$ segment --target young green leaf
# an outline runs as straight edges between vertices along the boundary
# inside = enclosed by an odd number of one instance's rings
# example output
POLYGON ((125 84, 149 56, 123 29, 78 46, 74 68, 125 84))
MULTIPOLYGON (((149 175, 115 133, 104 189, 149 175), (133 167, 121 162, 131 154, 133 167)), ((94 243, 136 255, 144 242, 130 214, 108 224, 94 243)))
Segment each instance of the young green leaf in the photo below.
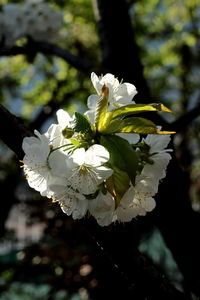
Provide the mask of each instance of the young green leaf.
POLYGON ((107 118, 105 117, 107 113, 108 103, 108 98, 109 90, 104 84, 102 88, 101 94, 97 103, 97 107, 95 113, 95 125, 98 132, 100 132, 106 127, 108 123, 106 120, 107 118))
POLYGON ((119 204, 121 199, 127 190, 129 186, 130 181, 129 177, 127 173, 114 166, 112 166, 112 168, 114 171, 111 177, 109 177, 106 181, 106 185, 108 190, 113 196, 116 200, 116 204, 115 202, 116 208, 119 204))
POLYGON ((140 113, 151 111, 160 111, 171 112, 171 110, 170 110, 162 104, 160 103, 154 103, 152 104, 132 104, 124 106, 123 106, 112 111, 112 119, 117 118, 121 118, 127 116, 131 114, 135 114, 140 113))
POLYGON ((80 113, 76 112, 75 113, 75 117, 71 123, 72 124, 70 124, 72 128, 75 132, 79 132, 85 134, 90 134, 92 135, 93 133, 90 122, 89 122, 85 116, 80 113))
POLYGON ((110 122, 110 123, 107 127, 103 132, 104 134, 121 133, 130 133, 149 134, 155 134, 157 133, 157 129, 155 124, 151 121, 145 118, 131 117, 132 118, 127 118, 123 120, 116 120, 116 119, 110 122))

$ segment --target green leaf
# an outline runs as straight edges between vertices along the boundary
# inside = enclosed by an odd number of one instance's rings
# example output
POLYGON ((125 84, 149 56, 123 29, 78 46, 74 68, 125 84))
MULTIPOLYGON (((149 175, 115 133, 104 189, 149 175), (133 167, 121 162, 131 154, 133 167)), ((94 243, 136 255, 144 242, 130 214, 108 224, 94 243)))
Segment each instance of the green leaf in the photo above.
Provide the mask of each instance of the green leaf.
POLYGON ((135 180, 138 164, 138 158, 137 154, 126 140, 120 137, 112 135, 103 135, 105 136, 101 136, 100 143, 101 144, 108 150, 110 155, 110 159, 109 162, 110 162, 112 166, 116 167, 123 171, 127 172, 128 175, 132 183, 135 184, 135 180))
POLYGON ((106 181, 106 185, 108 190, 116 200, 116 204, 115 202, 116 208, 119 204, 121 199, 127 190, 129 186, 130 181, 129 177, 127 173, 114 166, 112 166, 112 168, 114 171, 111 177, 109 177, 106 181))
POLYGON ((162 135, 164 135, 167 134, 165 135, 174 134, 177 132, 173 131, 163 131, 157 130, 157 134, 162 135))
POLYGON ((80 113, 76 112, 75 113, 75 118, 71 122, 70 124, 72 128, 75 132, 79 132, 85 134, 93 134, 93 133, 90 122, 89 122, 85 116, 80 113))
POLYGON ((121 133, 130 133, 149 134, 156 134, 158 130, 157 129, 155 124, 151 121, 144 118, 132 117, 122 120, 115 120, 111 121, 111 122, 103 132, 104 134, 121 133))
POLYGON ((104 130, 109 123, 109 121, 107 121, 107 118, 109 114, 107 114, 108 102, 109 89, 104 85, 103 85, 102 89, 101 94, 97 103, 95 114, 95 125, 98 132, 100 132, 104 130))
POLYGON ((162 104, 160 103, 155 103, 151 104, 147 104, 149 105, 143 104, 132 104, 124 106, 123 106, 112 111, 112 119, 117 118, 119 118, 127 116, 131 114, 135 114, 140 113, 151 111, 160 111, 171 112, 171 110, 170 110, 162 104))

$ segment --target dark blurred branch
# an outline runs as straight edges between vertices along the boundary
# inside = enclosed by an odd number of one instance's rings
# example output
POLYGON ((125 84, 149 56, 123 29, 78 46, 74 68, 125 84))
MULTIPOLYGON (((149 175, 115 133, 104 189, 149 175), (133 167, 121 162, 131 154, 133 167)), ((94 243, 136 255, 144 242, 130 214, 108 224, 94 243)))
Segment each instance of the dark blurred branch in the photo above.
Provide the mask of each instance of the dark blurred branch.
POLYGON ((161 271, 157 269, 151 260, 139 252, 136 245, 134 245, 133 239, 134 229, 133 222, 122 224, 117 223, 107 227, 100 227, 93 218, 88 220, 81 220, 84 227, 86 227, 100 251, 110 265, 112 265, 114 271, 118 273, 121 279, 123 285, 129 292, 129 297, 125 299, 130 299, 169 300, 190 299, 180 292, 173 286, 169 282, 161 271))
POLYGON ((186 171, 183 170, 173 154, 173 159, 170 163, 167 172, 167 176, 159 188, 159 192, 156 197, 157 206, 153 213, 154 217, 154 224, 156 224, 161 232, 169 249, 170 249, 177 264, 184 277, 184 282, 186 290, 195 292, 199 297, 200 293, 200 260, 199 256, 200 250, 200 243, 199 245, 198 240, 200 221, 200 215, 192 209, 190 195, 190 188, 191 184, 190 179, 190 174, 186 171))
POLYGON ((11 208, 17 201, 16 197, 15 196, 16 187, 19 182, 20 173, 19 164, 17 165, 15 161, 12 161, 12 166, 10 165, 6 166, 9 168, 9 172, 5 180, 0 182, 0 186, 1 194, 2 195, 1 200, 3 201, 3 205, 1 206, 0 215, 0 235, 1 239, 4 236, 5 230, 6 221, 9 214, 11 208), (16 167, 13 171, 13 166, 17 166, 16 167))
MULTIPOLYGON (((123 277, 126 273, 125 280, 128 278, 130 291, 130 300, 135 293, 135 284, 142 286, 143 292, 144 290, 146 296, 148 292, 153 298, 148 298, 154 300, 158 299, 167 300, 186 300, 185 296, 168 283, 168 282, 149 260, 142 255, 135 249, 131 246, 131 233, 132 235, 131 226, 127 224, 123 226, 123 224, 113 225, 112 230, 101 228, 96 224, 94 220, 92 222, 84 220, 83 224, 91 234, 103 252, 108 253, 109 257, 112 258, 112 264, 116 265, 123 277)), ((21 147, 23 138, 26 136, 30 136, 31 134, 24 126, 20 120, 10 113, 2 106, 0 106, 0 133, 1 138, 21 159, 23 156, 23 152, 21 147)))
POLYGON ((138 92, 137 98, 140 99, 140 103, 148 103, 152 102, 148 86, 143 74, 143 66, 140 59, 139 49, 134 38, 130 17, 128 13, 128 7, 126 1, 122 0, 115 1, 111 0, 93 0, 96 16, 97 19, 102 47, 102 63, 105 71, 111 72, 121 80, 130 82, 136 85, 138 92))
MULTIPOLYGON (((161 185, 157 203, 159 203, 155 211, 157 217, 153 221, 159 228, 178 265, 184 276, 186 287, 200 295, 200 261, 199 257, 200 249, 197 242, 198 230, 200 223, 199 215, 193 211, 189 194, 190 186, 190 182, 189 173, 184 173, 175 157, 168 168, 168 176, 161 185)), ((102 47, 102 62, 105 69, 123 79, 136 85, 139 93, 136 102, 147 103, 154 102, 151 98, 146 80, 144 76, 143 67, 134 35, 134 28, 132 27, 128 13, 128 8, 125 0, 114 1, 112 0, 93 0, 95 6, 97 19, 99 27, 102 47)), ((166 130, 179 131, 187 126, 199 113, 199 108, 197 108, 175 122, 175 123, 163 128, 166 130)), ((152 121, 155 121, 153 116, 152 121)))
POLYGON ((93 66, 92 62, 86 61, 85 61, 81 58, 71 53, 67 50, 60 47, 55 44, 46 42, 36 42, 32 41, 23 46, 14 46, 10 48, 9 47, 5 47, 0 49, 0 56, 12 56, 22 54, 33 57, 38 53, 42 53, 46 55, 53 55, 59 57, 63 59, 72 66, 79 70, 87 73, 90 72, 90 71, 93 66))
POLYGON ((0 138, 21 160, 24 155, 22 148, 22 144, 23 138, 27 136, 31 136, 32 134, 30 131, 25 128, 23 122, 18 118, 12 114, 4 107, 0 104, 0 138))

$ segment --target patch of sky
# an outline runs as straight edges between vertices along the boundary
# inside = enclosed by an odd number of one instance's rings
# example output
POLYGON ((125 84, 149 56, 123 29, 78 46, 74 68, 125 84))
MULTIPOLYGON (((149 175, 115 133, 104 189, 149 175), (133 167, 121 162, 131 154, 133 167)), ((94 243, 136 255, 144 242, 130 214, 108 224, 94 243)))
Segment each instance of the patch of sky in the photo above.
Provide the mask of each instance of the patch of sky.
POLYGON ((8 110, 9 110, 15 115, 18 117, 20 117, 22 115, 23 105, 24 104, 22 98, 18 97, 15 98, 15 97, 8 96, 8 110))

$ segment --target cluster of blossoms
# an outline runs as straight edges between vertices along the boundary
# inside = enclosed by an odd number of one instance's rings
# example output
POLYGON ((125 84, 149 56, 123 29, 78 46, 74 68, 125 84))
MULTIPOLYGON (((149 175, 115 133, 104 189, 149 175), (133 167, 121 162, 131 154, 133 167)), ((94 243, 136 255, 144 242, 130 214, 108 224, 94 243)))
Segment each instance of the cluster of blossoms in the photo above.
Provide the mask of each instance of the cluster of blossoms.
POLYGON ((116 221, 123 222, 128 222, 137 216, 143 216, 148 212, 154 209, 155 205, 154 197, 158 190, 159 181, 166 176, 166 168, 171 158, 170 149, 166 149, 170 141, 170 132, 161 131, 152 121, 133 115, 149 111, 169 111, 163 104, 136 104, 131 100, 137 92, 134 85, 127 83, 121 83, 111 73, 99 78, 96 74, 92 72, 91 79, 97 94, 88 97, 88 110, 84 115, 76 112, 71 118, 66 111, 61 109, 57 111, 58 124, 52 124, 44 135, 35 130, 36 137, 26 137, 23 142, 23 148, 25 155, 23 162, 24 171, 30 186, 41 193, 41 195, 50 198, 59 203, 64 213, 71 215, 75 219, 79 219, 87 215, 92 215, 101 226, 106 226, 116 221))
POLYGON ((55 11, 46 3, 42 2, 42 0, 26 0, 23 6, 19 4, 14 3, 10 3, 2 6, 0 13, 0 43, 2 43, 6 46, 13 46, 16 40, 21 38, 28 37, 36 41, 55 41, 58 35, 58 32, 62 25, 62 13, 55 11))

